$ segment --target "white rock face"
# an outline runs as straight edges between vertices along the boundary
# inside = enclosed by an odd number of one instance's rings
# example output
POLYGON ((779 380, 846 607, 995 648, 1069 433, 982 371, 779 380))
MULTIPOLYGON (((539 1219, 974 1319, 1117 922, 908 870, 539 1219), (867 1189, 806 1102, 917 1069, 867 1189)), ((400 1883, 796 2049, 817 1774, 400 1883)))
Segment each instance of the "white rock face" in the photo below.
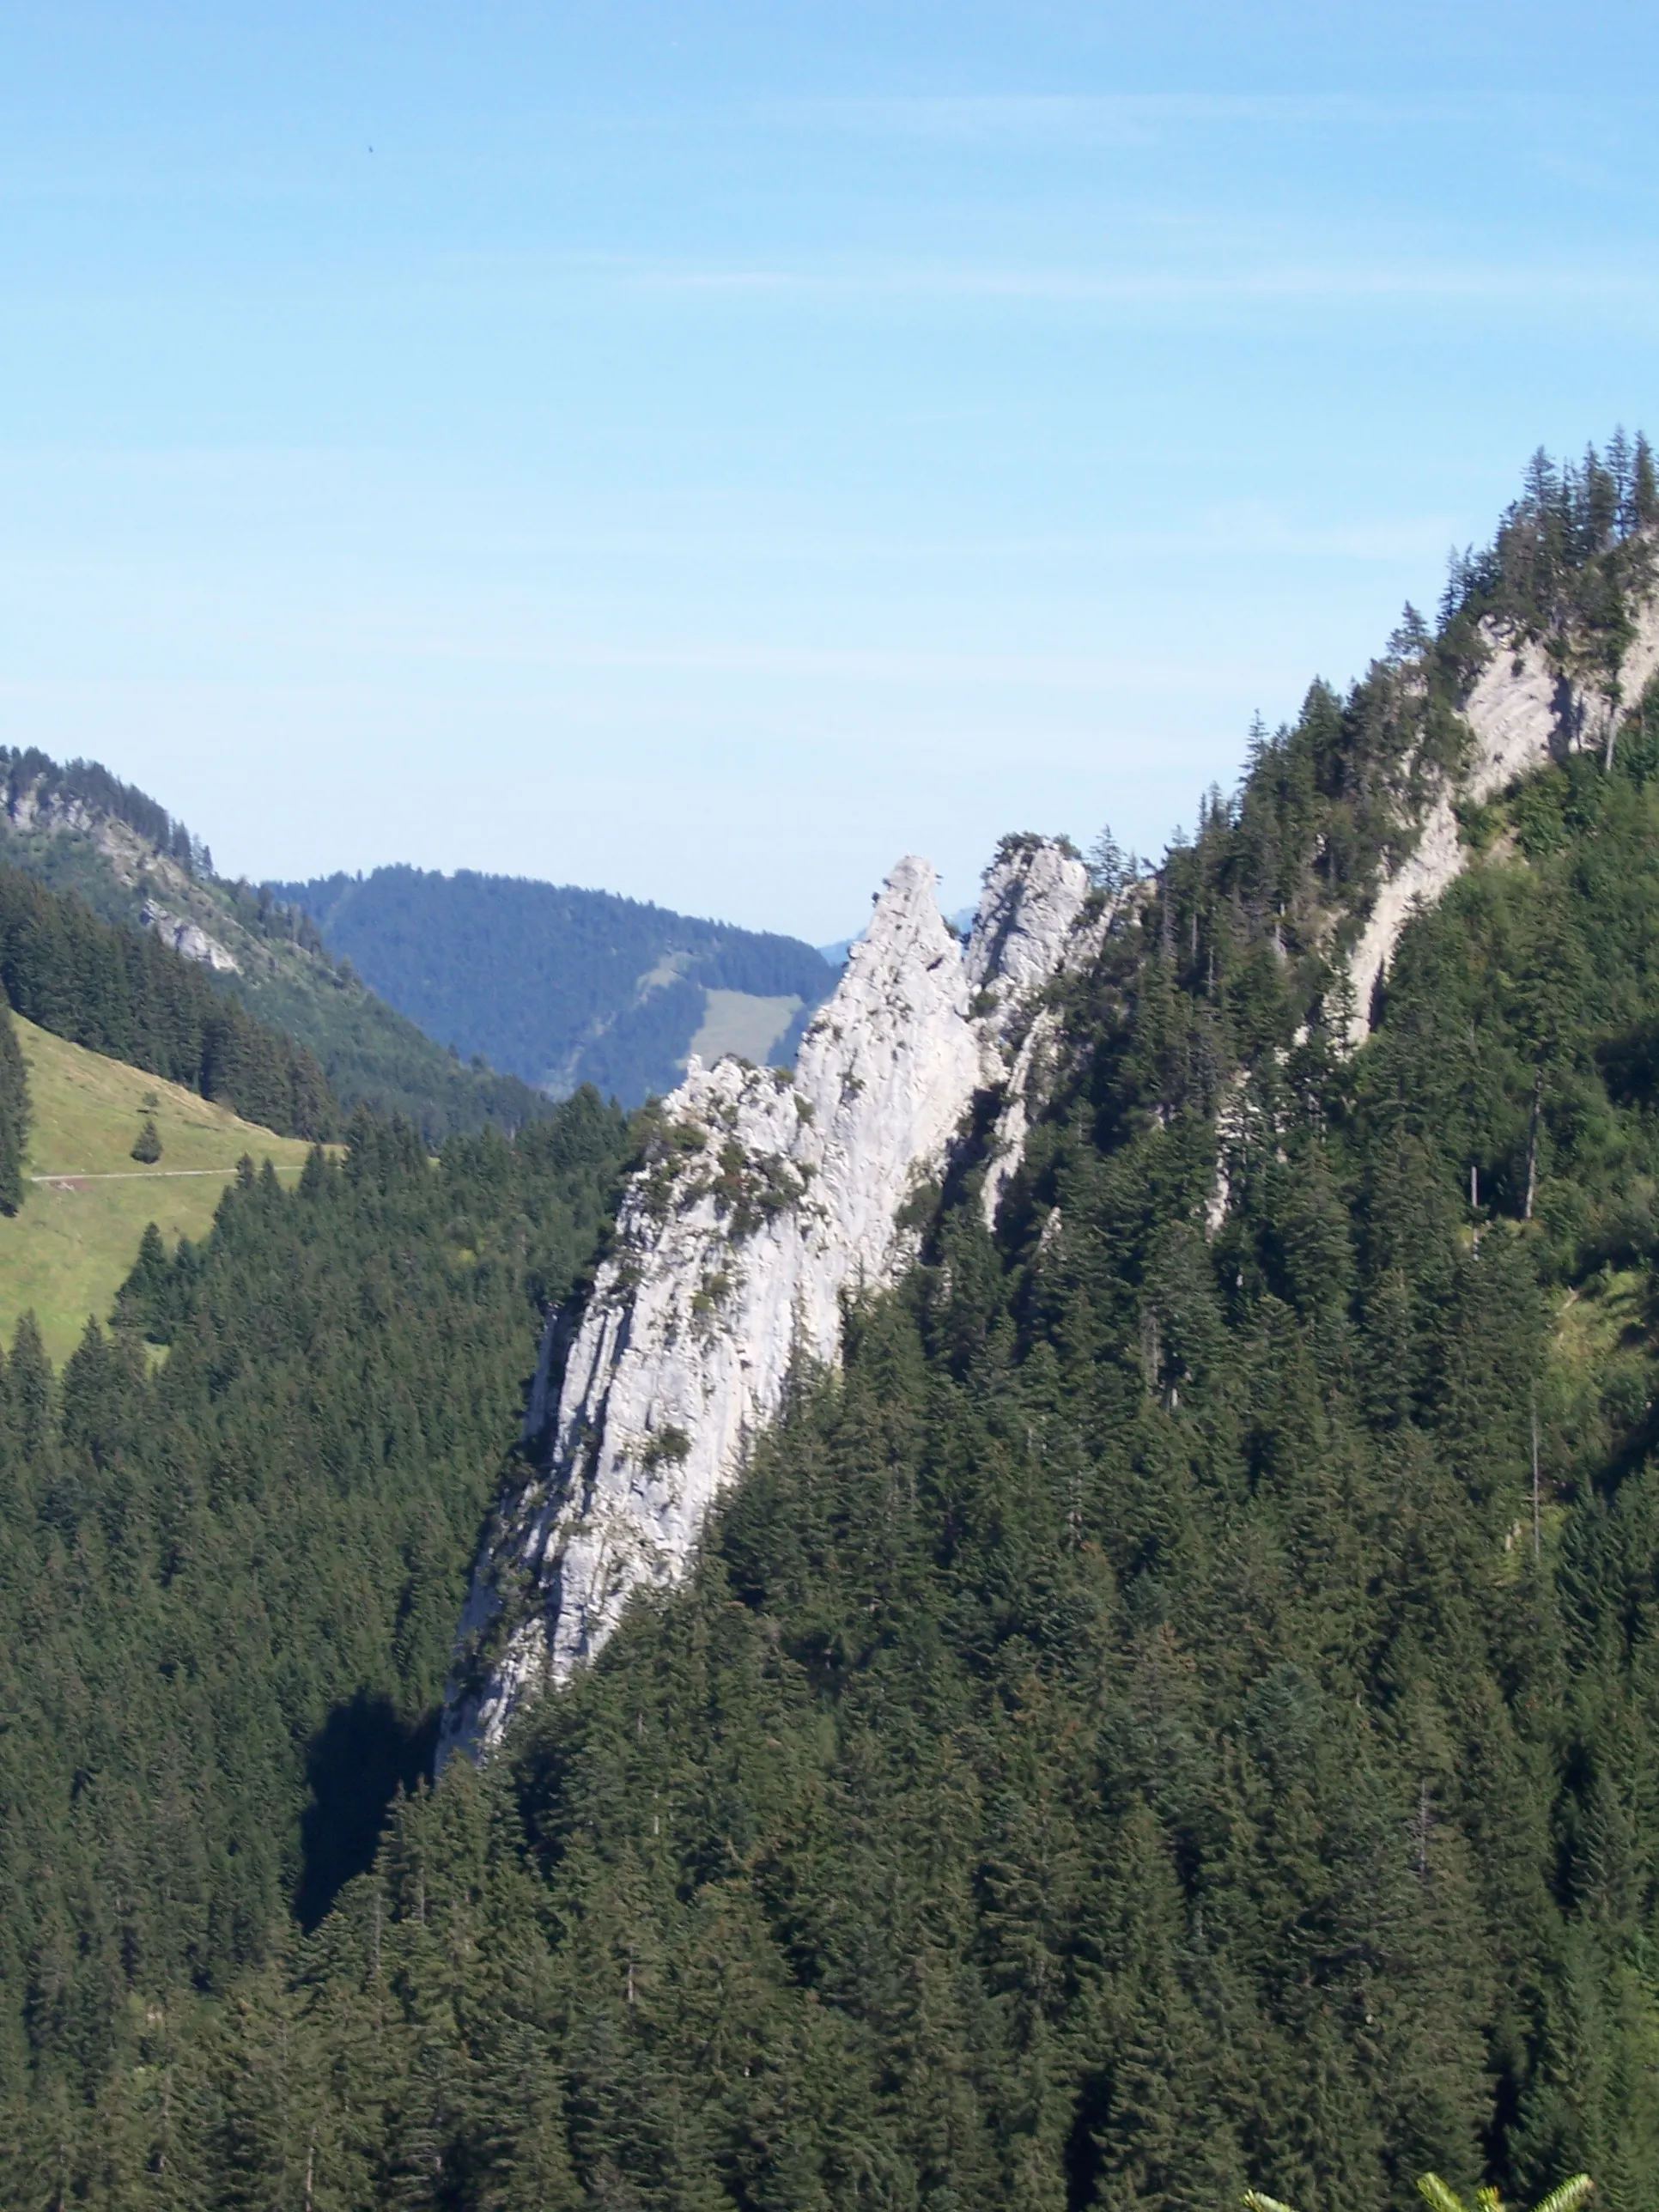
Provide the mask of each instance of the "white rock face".
POLYGON ((552 1432, 548 1471, 494 1531, 476 1571, 462 1638, 488 1626, 514 1585, 532 1600, 478 1700, 451 1700, 440 1756, 495 1742, 515 1709, 599 1648, 636 1589, 672 1583, 684 1571, 712 1503, 738 1470, 746 1442, 777 1413, 793 1364, 839 1358, 842 1297, 889 1284, 913 1255, 915 1237, 898 1218, 908 1198, 943 1165, 976 1092, 1000 1087, 1033 998, 1060 966, 1090 889, 1083 865, 1051 844, 1015 853, 988 878, 966 957, 939 915, 928 864, 908 858, 895 868, 837 988, 807 1031, 794 1077, 727 1060, 708 1070, 696 1062, 664 1107, 665 1139, 623 1195, 614 1249, 603 1264, 565 1361, 556 1407, 549 1407, 558 1330, 550 1328, 526 1430, 552 1432))
POLYGON ((1007 1085, 1006 1095, 994 1127, 979 1200, 987 1228, 994 1228, 1001 1200, 1023 1158, 1033 1108, 1052 1088, 1054 1054, 1060 1042, 1060 1023, 1053 1008, 1043 1007, 1032 1018, 1018 1050, 1007 1085))
POLYGON ((189 960, 208 966, 217 972, 238 971, 239 964, 228 950, 217 939, 185 918, 175 915, 151 900, 145 900, 142 913, 143 926, 150 930, 161 941, 189 960))
MULTIPOLYGON (((192 890, 191 881, 174 860, 129 824, 79 799, 43 788, 43 780, 39 778, 8 798, 4 811, 15 830, 45 835, 82 834, 89 837, 108 863, 116 880, 131 890, 157 882, 167 895, 188 902, 192 890)), ((240 972, 239 962, 222 942, 188 918, 147 895, 141 912, 141 925, 183 957, 219 972, 240 972)))
MULTIPOLYGON (((1028 998, 1015 997, 1016 1017, 1004 1046, 1016 1048, 1002 1104, 992 1128, 980 1198, 986 1226, 994 1228, 1000 1202, 1022 1160, 1031 1118, 1054 1091, 1063 1039, 1060 1017, 1054 1006, 1041 1006, 1028 1021, 1019 1012, 1028 998)), ((1085 921, 1073 900, 1075 882, 1069 877, 1048 893, 1042 911, 1050 899, 1074 916, 1060 937, 1059 957, 1052 962, 1049 973, 1079 973, 1098 954, 1122 902, 1112 900, 1091 921, 1085 921)), ((1018 938, 1011 934, 1007 948, 1017 962, 1021 957, 1018 938)), ((1060 927, 1060 912, 1049 909, 1054 930, 1060 927)), ((988 941, 976 927, 974 945, 988 941)))
POLYGON ((22 787, 9 800, 6 810, 15 827, 23 830, 39 830, 45 831, 73 830, 89 831, 94 825, 94 817, 83 802, 58 794, 44 794, 38 781, 22 787))
POLYGON ((1362 1043, 1370 1032, 1372 1003, 1407 921, 1418 907, 1434 903, 1463 868, 1464 858, 1450 797, 1443 792, 1437 799, 1425 821, 1416 846, 1391 874, 1381 879, 1363 930, 1349 957, 1349 973, 1353 985, 1354 1007, 1347 1039, 1351 1047, 1362 1043))
POLYGON ((1443 788, 1430 807, 1415 846, 1382 881, 1349 963, 1356 1006, 1348 1041, 1355 1046, 1370 1035, 1371 1000, 1412 911, 1437 902, 1466 865, 1454 809, 1455 794, 1483 803, 1518 779, 1576 750, 1601 750, 1620 707, 1638 699, 1659 665, 1659 600, 1634 607, 1635 633, 1620 665, 1619 703, 1555 671, 1539 644, 1486 630, 1491 654, 1463 708, 1474 739, 1471 758, 1459 793, 1443 788))

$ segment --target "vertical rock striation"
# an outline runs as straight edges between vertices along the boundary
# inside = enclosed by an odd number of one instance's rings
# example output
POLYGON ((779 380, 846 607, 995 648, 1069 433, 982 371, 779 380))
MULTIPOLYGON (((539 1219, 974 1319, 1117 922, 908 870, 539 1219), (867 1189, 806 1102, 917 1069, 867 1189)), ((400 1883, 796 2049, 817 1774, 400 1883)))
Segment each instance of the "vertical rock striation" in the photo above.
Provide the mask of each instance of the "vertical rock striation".
POLYGON ((219 972, 240 972, 238 961, 221 942, 189 919, 173 913, 152 899, 146 898, 141 914, 142 925, 182 957, 219 972))
POLYGON ((1356 1005, 1348 1041, 1357 1046, 1370 1034, 1371 1002, 1411 912, 1437 901, 1467 864, 1455 811, 1458 797, 1482 804, 1520 778, 1583 748, 1601 752, 1609 743, 1620 702, 1637 700, 1659 666, 1659 600, 1632 606, 1632 630, 1620 662, 1618 696, 1559 667, 1535 640, 1513 637, 1488 625, 1484 633, 1490 655, 1462 709, 1472 741, 1461 785, 1440 788, 1423 817, 1417 841, 1379 883, 1348 963, 1356 1005))
POLYGON ((989 872, 966 955, 939 915, 932 867, 911 857, 895 867, 838 987, 805 1033, 794 1076, 728 1059, 708 1069, 693 1060, 684 1083, 663 1104, 660 1132, 623 1194, 615 1240, 578 1323, 550 1327, 526 1429, 544 1453, 544 1470, 497 1520, 475 1572, 462 1643, 489 1637, 495 1649, 481 1687, 452 1690, 440 1754, 493 1744, 518 1706, 599 1648, 636 1589, 672 1584, 684 1571, 712 1503, 739 1468, 746 1442, 778 1412, 793 1366, 838 1358, 843 1297, 890 1284, 915 1252, 905 1202, 945 1167, 976 1097, 1003 1092, 1036 1000, 1076 936, 1090 886, 1083 864, 1056 844, 1014 841, 989 872))

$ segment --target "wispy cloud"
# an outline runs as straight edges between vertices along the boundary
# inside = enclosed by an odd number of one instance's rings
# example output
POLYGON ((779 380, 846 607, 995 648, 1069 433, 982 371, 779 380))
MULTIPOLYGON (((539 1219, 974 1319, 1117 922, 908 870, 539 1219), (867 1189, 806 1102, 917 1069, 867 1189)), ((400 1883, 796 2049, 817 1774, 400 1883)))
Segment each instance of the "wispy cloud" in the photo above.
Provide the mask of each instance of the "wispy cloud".
MULTIPOLYGON (((594 302, 679 302, 857 311, 965 307, 1074 310, 1142 323, 1243 315, 1255 310, 1442 308, 1599 311, 1648 331, 1659 307, 1659 270, 1651 261, 1442 258, 1323 246, 1299 253, 1281 246, 1283 226, 1218 222, 1209 227, 1170 223, 1116 262, 856 253, 744 258, 600 252, 453 253, 393 274, 300 276, 216 283, 213 301, 220 313, 256 303, 262 313, 310 311, 340 300, 358 317, 447 307, 563 310, 594 302)), ((149 309, 173 299, 160 285, 58 290, 43 283, 10 306, 15 319, 78 313, 112 319, 141 297, 149 309)))
POLYGON ((1047 690, 1115 696, 1127 688, 1158 692, 1179 690, 1194 698, 1231 696, 1242 684, 1261 679, 1262 668, 1216 656, 1196 666, 1187 659, 1121 653, 892 647, 869 644, 764 643, 738 638, 706 642, 679 640, 615 641, 576 637, 489 639, 475 630, 451 635, 428 626, 401 641, 412 659, 461 665, 664 674, 681 678, 777 678, 836 684, 919 687, 924 691, 1007 687, 1020 694, 1047 690))
MULTIPOLYGON (((977 141, 1065 139, 1133 145, 1180 132, 1242 130, 1260 132, 1467 129, 1499 125, 1529 125, 1549 118, 1558 130, 1565 119, 1560 100, 1534 94, 1479 91, 1408 96, 1339 91, 1302 93, 1189 91, 1077 95, 1060 94, 897 96, 791 102, 776 112, 843 130, 895 137, 977 141)), ((1626 110, 1651 105, 1644 97, 1618 100, 1626 110)))
POLYGON ((1535 311, 1544 302, 1612 306, 1645 316, 1659 301, 1659 283, 1653 269, 1570 262, 1390 259, 1332 256, 1179 266, 1086 266, 992 260, 851 258, 793 264, 615 258, 580 264, 591 277, 643 294, 836 304, 975 301, 1158 312, 1285 305, 1516 305, 1535 311))
POLYGON ((1188 527, 932 538, 760 531, 616 529, 447 535, 443 544, 455 553, 523 558, 721 562, 791 566, 944 568, 945 574, 968 564, 1048 566, 1233 556, 1380 562, 1440 560, 1457 526, 1452 516, 1382 518, 1342 526, 1303 522, 1263 507, 1241 506, 1197 517, 1188 527))

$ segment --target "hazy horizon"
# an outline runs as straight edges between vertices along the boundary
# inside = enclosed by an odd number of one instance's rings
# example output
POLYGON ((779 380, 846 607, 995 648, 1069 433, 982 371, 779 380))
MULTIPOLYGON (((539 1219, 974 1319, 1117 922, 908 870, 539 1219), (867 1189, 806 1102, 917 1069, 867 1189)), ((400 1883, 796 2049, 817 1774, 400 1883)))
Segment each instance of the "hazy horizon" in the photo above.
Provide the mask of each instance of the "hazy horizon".
POLYGON ((228 872, 286 881, 398 861, 573 882, 824 943, 846 935, 899 854, 933 860, 947 911, 966 903, 999 834, 1029 828, 1160 849, 1210 782, 1236 781, 1252 714, 1286 718, 1316 673, 1344 684, 1381 648, 1406 598, 1432 609, 1450 546, 1487 538, 1536 444, 1569 451, 1645 422, 1654 348, 1652 20, 1632 9, 1496 8, 1456 9, 1133 7, 1108 25, 1084 8, 503 7, 467 21, 440 9, 9 8, 4 30, 0 481, 0 737, 101 759, 191 823, 228 872))

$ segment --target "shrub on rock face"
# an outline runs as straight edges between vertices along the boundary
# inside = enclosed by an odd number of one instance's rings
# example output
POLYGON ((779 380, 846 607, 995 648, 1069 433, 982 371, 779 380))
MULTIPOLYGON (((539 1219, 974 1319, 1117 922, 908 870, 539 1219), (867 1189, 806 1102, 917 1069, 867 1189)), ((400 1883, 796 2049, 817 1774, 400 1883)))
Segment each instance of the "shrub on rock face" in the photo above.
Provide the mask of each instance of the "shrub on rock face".
MULTIPOLYGON (((1533 2212, 1577 2212, 1595 2189, 1590 2175, 1582 2172, 1557 2186, 1533 2208, 1533 2212)), ((1417 2191, 1432 2212, 1470 2212, 1467 2204, 1437 2174, 1429 2171, 1418 2178, 1417 2191)), ((1258 2191, 1247 2190, 1241 2199, 1246 2212, 1291 2212, 1291 2208, 1258 2191)), ((1475 2203, 1481 2212, 1504 2212, 1498 2191, 1492 2188, 1481 2188, 1475 2191, 1475 2203)))
POLYGON ((154 1117, 147 1115, 131 1151, 131 1158, 143 1164, 151 1164, 161 1159, 162 1148, 154 1117))

